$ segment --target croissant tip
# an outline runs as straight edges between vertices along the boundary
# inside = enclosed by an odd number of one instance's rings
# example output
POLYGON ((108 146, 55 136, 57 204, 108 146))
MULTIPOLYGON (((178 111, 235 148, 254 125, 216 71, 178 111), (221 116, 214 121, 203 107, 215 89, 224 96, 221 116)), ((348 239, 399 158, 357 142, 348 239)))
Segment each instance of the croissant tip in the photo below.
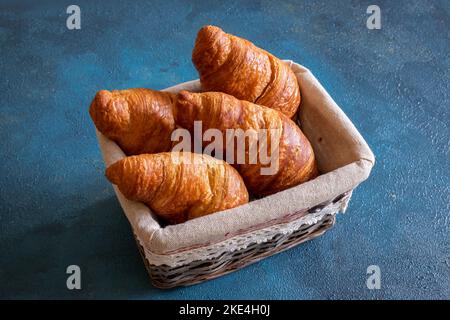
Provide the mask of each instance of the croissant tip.
POLYGON ((97 92, 96 97, 98 100, 100 104, 106 104, 111 100, 112 94, 110 91, 106 90, 101 90, 97 92))
POLYGON ((97 119, 98 114, 104 110, 108 104, 112 97, 112 95, 110 91, 106 90, 101 90, 96 93, 96 94, 94 98, 91 103, 90 107, 89 112, 93 120, 97 119))
POLYGON ((202 31, 217 31, 222 29, 218 27, 213 25, 205 25, 199 30, 202 31))
POLYGON ((182 102, 186 100, 189 100, 192 96, 192 95, 189 91, 183 90, 179 92, 177 96, 177 100, 178 102, 182 102))
POLYGON ((105 175, 110 182, 116 185, 118 185, 119 181, 120 181, 121 169, 123 169, 122 162, 123 161, 118 161, 108 167, 105 171, 105 175))
POLYGON ((199 31, 197 37, 197 41, 204 41, 208 39, 214 39, 219 33, 223 33, 223 30, 220 28, 216 26, 212 25, 204 25, 199 31))

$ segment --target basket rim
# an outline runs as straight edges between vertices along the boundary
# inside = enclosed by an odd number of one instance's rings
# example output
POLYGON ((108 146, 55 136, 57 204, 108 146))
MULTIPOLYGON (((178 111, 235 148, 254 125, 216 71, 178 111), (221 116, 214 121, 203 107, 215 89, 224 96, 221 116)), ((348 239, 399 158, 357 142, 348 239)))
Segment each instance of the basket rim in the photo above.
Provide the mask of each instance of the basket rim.
MULTIPOLYGON (((175 252, 170 252, 162 254, 156 254, 145 247, 143 249, 148 260, 154 265, 167 265, 171 267, 175 267, 188 264, 193 261, 206 260, 211 260, 225 253, 239 251, 245 249, 253 243, 263 243, 270 242, 273 237, 283 234, 284 235, 294 233, 304 226, 312 226, 329 216, 334 216, 341 212, 345 212, 351 197, 353 191, 349 191, 339 196, 332 200, 321 204, 308 210, 305 214, 289 219, 277 221, 272 224, 263 226, 245 233, 234 235, 229 237, 207 245, 189 248, 184 248, 175 252)), ((141 242, 137 235, 134 235, 137 241, 141 242)))

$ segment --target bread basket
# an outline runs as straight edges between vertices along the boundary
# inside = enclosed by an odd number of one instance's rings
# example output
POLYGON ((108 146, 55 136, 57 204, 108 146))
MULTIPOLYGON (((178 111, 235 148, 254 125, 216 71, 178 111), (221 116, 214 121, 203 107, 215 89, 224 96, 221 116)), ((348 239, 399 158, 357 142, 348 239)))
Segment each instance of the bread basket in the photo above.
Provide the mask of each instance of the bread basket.
MULTIPOLYGON (((115 192, 133 231, 139 249, 154 287, 167 288, 194 284, 232 272, 264 258, 321 235, 335 224, 335 214, 345 211, 354 188, 367 179, 374 164, 374 156, 369 147, 355 127, 308 69, 291 61, 285 61, 292 68, 298 79, 302 95, 300 111, 298 115, 302 130, 309 139, 314 149, 321 175, 315 179, 290 189, 251 202, 245 205, 188 221, 181 224, 161 227, 156 218, 144 204, 127 200, 114 185, 115 192)), ((97 131, 98 140, 106 167, 125 156, 117 144, 107 138, 97 131)), ((200 91, 200 84, 197 79, 166 89, 165 91, 177 92, 181 90, 200 91)))

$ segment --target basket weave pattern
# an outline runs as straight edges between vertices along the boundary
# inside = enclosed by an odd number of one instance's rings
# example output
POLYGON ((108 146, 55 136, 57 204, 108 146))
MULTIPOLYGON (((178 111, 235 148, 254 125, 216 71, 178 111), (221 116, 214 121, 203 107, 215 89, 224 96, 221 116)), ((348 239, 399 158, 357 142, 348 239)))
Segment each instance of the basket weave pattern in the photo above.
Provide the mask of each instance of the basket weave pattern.
POLYGON ((178 286, 183 286, 192 285, 227 274, 272 255, 314 238, 320 236, 334 225, 336 211, 329 213, 330 208, 345 208, 351 196, 351 191, 337 197, 331 201, 326 202, 307 210, 306 214, 312 215, 325 211, 326 213, 317 222, 310 224, 303 224, 297 229, 287 233, 280 232, 276 233, 273 237, 264 242, 254 242, 239 250, 223 252, 220 256, 205 260, 197 260, 180 266, 156 265, 152 264, 146 256, 145 250, 137 238, 136 240, 138 247, 153 285, 159 288, 170 288, 178 286))

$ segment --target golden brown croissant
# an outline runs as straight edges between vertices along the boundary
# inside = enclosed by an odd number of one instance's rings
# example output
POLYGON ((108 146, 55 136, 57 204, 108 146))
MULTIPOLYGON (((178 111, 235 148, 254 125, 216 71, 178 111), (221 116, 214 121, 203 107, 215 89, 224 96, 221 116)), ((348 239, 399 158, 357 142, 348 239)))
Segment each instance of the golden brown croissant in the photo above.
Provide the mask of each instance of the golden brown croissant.
POLYGON ((248 202, 248 193, 242 179, 233 167, 223 161, 204 155, 187 152, 169 152, 156 154, 144 154, 125 158, 108 167, 106 171, 106 176, 112 183, 117 185, 120 191, 129 199, 143 202, 151 208, 153 212, 169 223, 180 223, 184 221, 241 205, 248 202))
POLYGON ((230 94, 239 99, 245 100, 269 107, 280 111, 291 119, 299 107, 301 97, 297 78, 289 66, 271 54, 257 47, 247 40, 226 33, 216 26, 204 26, 198 33, 192 57, 193 62, 199 73, 202 86, 205 91, 216 91, 230 94))
MULTIPOLYGON (((241 129, 245 132, 251 130, 260 132, 264 129, 272 129, 267 134, 268 151, 272 146, 271 135, 280 138, 275 141, 274 151, 278 146, 278 168, 267 175, 262 173, 261 168, 269 166, 267 161, 261 162, 261 149, 257 149, 258 157, 256 163, 252 164, 249 161, 249 141, 245 141, 245 164, 239 164, 235 159, 231 159, 234 165, 243 178, 249 191, 256 195, 268 195, 294 186, 309 180, 317 176, 318 172, 313 150, 310 143, 296 124, 286 116, 272 109, 234 98, 233 96, 218 92, 196 93, 190 93, 182 90, 178 95, 174 110, 175 120, 178 125, 192 132, 194 128, 194 121, 201 121, 203 134, 206 130, 213 128, 220 130, 225 138, 227 129, 241 129)), ((223 160, 228 152, 226 148, 231 145, 224 141, 223 146, 224 151, 223 160)), ((228 148, 233 148, 236 156, 240 147, 236 141, 233 146, 228 148)), ((276 159, 276 154, 266 153, 276 159)))
POLYGON ((102 90, 97 93, 91 104, 89 112, 94 123, 99 131, 107 137, 117 143, 126 154, 130 155, 144 153, 153 153, 169 151, 172 145, 170 137, 175 125, 172 111, 175 95, 170 93, 138 88, 139 89, 118 90, 110 91, 102 90))

